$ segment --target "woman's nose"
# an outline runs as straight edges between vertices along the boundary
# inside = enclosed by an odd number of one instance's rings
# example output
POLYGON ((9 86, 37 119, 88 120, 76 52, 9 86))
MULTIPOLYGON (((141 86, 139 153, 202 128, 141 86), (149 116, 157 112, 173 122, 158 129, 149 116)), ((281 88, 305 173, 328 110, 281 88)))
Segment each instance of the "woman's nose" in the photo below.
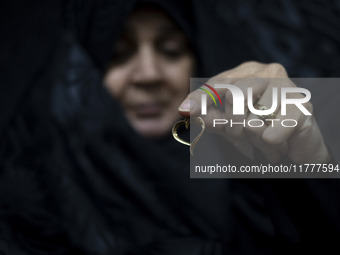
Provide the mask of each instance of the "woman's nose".
POLYGON ((150 47, 144 46, 146 47, 141 47, 139 50, 136 58, 135 67, 132 74, 132 79, 135 84, 140 85, 154 85, 160 82, 162 77, 160 65, 159 61, 157 57, 157 52, 155 52, 155 50, 150 47))

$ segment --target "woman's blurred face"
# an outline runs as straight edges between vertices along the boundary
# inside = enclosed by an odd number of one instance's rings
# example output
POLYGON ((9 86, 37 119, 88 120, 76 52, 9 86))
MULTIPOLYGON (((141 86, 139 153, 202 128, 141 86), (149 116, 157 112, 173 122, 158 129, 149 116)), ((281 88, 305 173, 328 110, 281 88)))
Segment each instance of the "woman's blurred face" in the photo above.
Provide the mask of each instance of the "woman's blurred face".
POLYGON ((179 117, 177 108, 185 98, 189 90, 189 77, 193 74, 194 64, 194 59, 188 47, 186 37, 183 33, 164 13, 159 10, 145 7, 136 10, 132 13, 127 22, 123 34, 115 47, 115 55, 113 60, 107 71, 104 82, 109 91, 119 100, 131 125, 140 133, 147 136, 154 137, 165 135, 170 131, 173 124, 179 117))

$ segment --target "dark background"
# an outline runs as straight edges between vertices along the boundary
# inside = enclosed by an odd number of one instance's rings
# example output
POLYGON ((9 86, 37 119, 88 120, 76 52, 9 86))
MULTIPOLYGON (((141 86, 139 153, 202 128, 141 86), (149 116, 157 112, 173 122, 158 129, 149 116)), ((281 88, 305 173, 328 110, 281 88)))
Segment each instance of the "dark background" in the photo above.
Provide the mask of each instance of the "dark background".
MULTIPOLYGON (((266 63, 275 62, 281 63, 287 70, 290 77, 340 77, 340 1, 322 0, 247 0, 239 1, 217 0, 213 1, 201 0, 193 2, 193 18, 198 27, 197 47, 200 52, 203 69, 203 75, 207 77, 236 66, 245 61, 254 60, 266 63)), ((131 1, 83 1, 79 0, 67 1, 20 1, 3 1, 0 11, 1 36, 0 57, 0 138, 4 133, 5 129, 41 76, 45 73, 53 58, 65 30, 73 32, 99 66, 110 50, 114 35, 131 1)), ((333 117, 338 115, 339 105, 335 97, 339 89, 335 88, 328 92, 319 85, 311 96, 318 95, 315 110, 328 142, 335 152, 340 155, 337 138, 333 141, 340 123, 333 117), (325 107, 325 99, 329 106, 325 107), (334 110, 330 111, 331 106, 334 110)))
MULTIPOLYGON (((230 182, 226 187, 224 180, 201 180, 214 191, 217 184, 223 185, 221 194, 228 188, 235 214, 226 218, 215 199, 226 202, 225 197, 217 195, 213 200, 206 190, 198 197, 196 192, 188 193, 187 187, 195 185, 191 191, 202 190, 202 183, 183 178, 182 161, 168 159, 168 155, 182 156, 188 149, 172 141, 175 147, 167 147, 166 151, 157 150, 157 145, 145 150, 147 142, 135 143, 133 135, 125 124, 113 121, 111 113, 117 113, 118 106, 101 108, 110 104, 101 98, 100 76, 86 60, 87 55, 80 55, 74 59, 66 54, 60 54, 59 46, 67 30, 73 34, 100 70, 109 56, 115 38, 131 2, 107 0, 97 1, 73 0, 32 1, 6 1, 1 4, 0 13, 0 87, 0 202, 0 237, 3 233, 8 239, 1 242, 14 240, 40 250, 55 251, 55 245, 68 248, 70 239, 73 247, 82 247, 88 251, 106 249, 102 241, 107 237, 107 243, 121 248, 121 244, 109 241, 128 227, 119 217, 130 219, 132 232, 144 239, 154 231, 145 232, 143 226, 159 227, 155 216, 164 219, 165 229, 174 226, 171 211, 165 216, 161 206, 154 207, 153 200, 160 194, 166 198, 157 200, 177 209, 183 207, 184 218, 183 222, 191 224, 190 219, 196 221, 190 208, 200 212, 203 216, 216 211, 219 217, 207 216, 209 220, 216 222, 217 229, 223 228, 219 221, 220 217, 229 221, 228 227, 236 227, 235 239, 244 234, 247 239, 248 229, 256 240, 247 240, 251 243, 263 238, 255 230, 264 226, 251 208, 262 208, 263 189, 270 215, 278 226, 280 244, 263 239, 265 246, 274 246, 283 254, 297 254, 301 250, 306 250, 308 255, 315 253, 315 247, 320 248, 320 255, 337 246, 339 234, 339 189, 338 180, 279 180, 267 183, 251 180, 230 182), (82 85, 78 91, 82 92, 84 100, 77 104, 78 94, 69 89, 77 88, 78 83, 82 85), (58 54, 62 57, 58 70, 50 70, 58 54), (180 199, 187 194, 196 199, 180 199), (155 186, 161 193, 148 191, 155 186), (163 163, 163 170, 158 172, 159 163, 163 163), (65 215, 72 220, 64 222, 65 215), (100 214, 94 216, 92 208, 100 214), (44 89, 54 86, 56 90, 44 89), (207 206, 202 208, 202 199, 207 206), (126 215, 125 208, 131 208, 126 215), (295 247, 301 244, 309 247, 295 247), (60 76, 53 79, 55 73, 60 76)), ((203 75, 208 77, 249 60, 255 60, 267 63, 278 62, 284 65, 291 77, 339 77, 339 1, 295 1, 291 0, 251 1, 206 1, 193 1, 192 18, 197 22, 198 33, 195 44, 200 53, 203 75)), ((339 85, 327 90, 323 84, 314 84, 312 94, 316 116, 322 128, 327 143, 335 154, 339 156, 339 85)), ((162 244, 173 249, 188 247, 194 250, 209 247, 213 249, 212 241, 218 243, 216 239, 184 240, 183 247, 178 242, 162 244)), ((202 230, 203 236, 208 234, 213 225, 202 226, 199 220, 192 228, 202 230)), ((235 245, 245 250, 244 254, 254 254, 251 247, 242 242, 235 245)))

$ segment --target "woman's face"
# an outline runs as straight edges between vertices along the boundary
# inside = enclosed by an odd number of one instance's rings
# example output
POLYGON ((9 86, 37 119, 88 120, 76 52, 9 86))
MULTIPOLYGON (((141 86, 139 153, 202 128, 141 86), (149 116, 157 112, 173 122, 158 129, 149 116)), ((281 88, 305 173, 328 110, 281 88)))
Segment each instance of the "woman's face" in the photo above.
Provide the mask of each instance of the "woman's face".
POLYGON ((164 135, 168 133, 174 123, 179 117, 177 108, 184 99, 189 91, 189 77, 193 74, 194 66, 194 59, 190 50, 189 50, 186 37, 180 29, 162 12, 157 9, 145 8, 135 10, 131 15, 128 20, 123 34, 115 46, 115 55, 113 60, 106 73, 104 82, 110 93, 118 99, 122 106, 128 119, 133 127, 140 133, 146 136, 155 137, 164 135))

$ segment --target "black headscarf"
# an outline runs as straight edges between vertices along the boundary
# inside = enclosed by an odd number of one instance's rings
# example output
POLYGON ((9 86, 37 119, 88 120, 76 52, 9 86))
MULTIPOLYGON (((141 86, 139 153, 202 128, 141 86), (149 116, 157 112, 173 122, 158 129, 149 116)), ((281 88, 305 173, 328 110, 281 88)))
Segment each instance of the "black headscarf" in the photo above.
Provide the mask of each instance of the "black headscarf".
MULTIPOLYGON (((226 188, 224 181, 190 181, 188 171, 188 150, 168 137, 161 141, 150 141, 140 136, 130 127, 117 103, 102 86, 103 67, 110 56, 110 51, 121 30, 117 19, 124 17, 132 7, 128 6, 123 16, 125 2, 121 5, 111 2, 83 6, 81 1, 73 1, 71 11, 67 5, 65 13, 67 19, 51 60, 29 91, 7 128, 1 156, 0 200, 1 212, 0 219, 1 249, 4 253, 43 254, 165 254, 182 254, 221 253, 224 249, 224 237, 230 240, 226 231, 228 213, 221 213, 228 209, 216 202, 211 207, 209 202, 216 189, 224 192, 226 188), (203 186, 205 191, 197 197, 203 186)), ((190 17, 179 9, 170 8, 175 2, 163 3, 158 6, 181 17, 190 17)), ((171 15, 184 30, 187 23, 171 15)), ((221 202, 226 200, 220 197, 221 202)))
MULTIPOLYGON (((10 113, 4 125, 1 143, 0 202, 0 251, 7 254, 201 254, 301 254, 305 252, 326 251, 336 248, 334 241, 339 235, 338 204, 331 202, 339 199, 339 186, 337 182, 295 181, 289 183, 289 193, 285 181, 231 180, 202 180, 189 178, 189 156, 187 148, 166 137, 163 141, 150 141, 135 133, 123 115, 119 105, 102 86, 103 69, 111 55, 112 46, 119 35, 125 18, 135 5, 135 1, 75 1, 56 1, 53 6, 21 5, 20 12, 12 6, 21 16, 27 17, 27 27, 41 28, 29 43, 16 48, 20 53, 9 52, 31 68, 20 71, 20 76, 15 76, 15 71, 8 71, 8 77, 19 90, 11 93, 10 113), (37 10, 43 10, 43 15, 39 16, 37 10)), ((211 5, 207 2, 159 1, 157 6, 165 10, 181 26, 197 49, 205 74, 246 59, 248 48, 241 48, 244 43, 234 32, 230 49, 242 51, 245 55, 234 53, 209 55, 209 50, 223 52, 226 40, 215 41, 209 36, 203 37, 212 23, 216 30, 209 33, 219 33, 220 19, 212 16, 205 20, 200 18, 218 4, 211 5), (200 31, 192 33, 191 26, 200 21, 200 31), (226 64, 222 60, 231 56, 232 60, 226 64)), ((233 148, 225 154, 239 159, 233 148)), ((15 49, 15 45, 8 45, 4 49, 15 49)), ((27 29, 22 28, 21 35, 27 34, 27 29)), ((11 18, 13 23, 17 22, 17 15, 11 18)), ((3 53, 9 60, 10 53, 3 53)))
POLYGON ((130 12, 139 5, 150 5, 160 9, 168 14, 179 27, 183 30, 192 46, 195 47, 195 24, 191 0, 181 1, 177 0, 171 1, 149 0, 112 1, 104 0, 106 1, 94 2, 72 1, 66 3, 66 14, 65 19, 66 27, 70 30, 92 58, 94 62, 99 68, 104 69, 108 62, 112 56, 113 46, 115 41, 120 34, 130 12))

